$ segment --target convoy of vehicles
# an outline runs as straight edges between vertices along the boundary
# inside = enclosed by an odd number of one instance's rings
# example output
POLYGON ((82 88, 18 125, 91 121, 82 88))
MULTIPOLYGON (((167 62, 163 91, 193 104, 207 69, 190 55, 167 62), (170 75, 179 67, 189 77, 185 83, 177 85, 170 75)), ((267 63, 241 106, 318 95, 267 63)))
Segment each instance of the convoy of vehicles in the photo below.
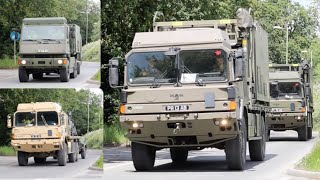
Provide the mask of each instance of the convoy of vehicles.
POLYGON ((79 73, 80 75, 81 58, 82 40, 80 32, 80 27, 74 24, 67 24, 67 19, 60 17, 54 17, 50 18, 27 18, 23 19, 20 46, 20 59, 18 60, 19 68, 19 78, 20 82, 27 82, 29 79, 29 75, 32 74, 34 80, 43 78, 44 72, 47 76, 51 73, 56 73, 60 74, 60 80, 63 82, 68 82, 70 78, 76 78, 79 73))
POLYGON ((268 134, 270 137, 270 130, 279 131, 292 130, 296 130, 298 133, 298 139, 302 141, 312 138, 312 134, 313 120, 312 116, 313 110, 312 81, 312 70, 311 65, 306 61, 304 61, 300 64, 270 64, 270 70, 269 74, 270 80, 270 94, 271 98, 270 103, 270 107, 271 109, 267 116, 268 127, 269 131, 268 134))
MULTIPOLYGON (((269 108, 269 79, 267 66, 269 62, 268 51, 268 35, 257 22, 253 20, 249 12, 240 8, 237 12, 237 19, 222 20, 164 22, 154 22, 154 32, 136 33, 131 50, 126 56, 124 83, 121 93, 120 121, 128 131, 128 137, 132 142, 132 157, 135 169, 139 171, 153 169, 156 151, 165 148, 170 148, 171 160, 176 164, 186 162, 189 151, 212 147, 225 150, 228 169, 241 170, 245 168, 247 143, 248 141, 251 161, 263 161, 265 157, 267 131, 265 122, 266 114, 269 108)), ((110 59, 109 82, 112 87, 117 87, 119 83, 118 70, 119 63, 117 59, 110 59)))
POLYGON ((13 116, 8 114, 7 126, 12 129, 12 136, 11 145, 17 152, 18 162, 20 166, 27 166, 29 157, 34 157, 35 163, 44 163, 47 157, 52 156, 58 160, 58 166, 65 166, 68 161, 72 163, 78 161, 80 154, 82 159, 86 159, 86 152, 87 148, 86 144, 80 142, 80 136, 77 135, 77 130, 73 123, 71 115, 64 112, 59 104, 52 102, 38 102, 34 103, 27 103, 19 104, 16 111, 13 116))

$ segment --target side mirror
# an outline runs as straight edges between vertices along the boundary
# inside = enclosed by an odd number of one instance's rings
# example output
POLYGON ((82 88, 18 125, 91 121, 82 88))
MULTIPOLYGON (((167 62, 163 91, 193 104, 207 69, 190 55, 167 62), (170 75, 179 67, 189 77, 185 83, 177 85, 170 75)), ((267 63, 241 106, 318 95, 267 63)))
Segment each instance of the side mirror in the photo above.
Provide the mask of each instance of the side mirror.
POLYGON ((109 60, 109 85, 112 87, 118 86, 119 84, 119 60, 117 59, 113 59, 109 60))
POLYGON ((244 50, 240 49, 235 53, 235 78, 238 79, 242 79, 245 75, 245 63, 243 55, 243 51, 244 50))
POLYGON ((7 126, 8 128, 12 128, 12 117, 9 113, 9 115, 7 115, 7 126))

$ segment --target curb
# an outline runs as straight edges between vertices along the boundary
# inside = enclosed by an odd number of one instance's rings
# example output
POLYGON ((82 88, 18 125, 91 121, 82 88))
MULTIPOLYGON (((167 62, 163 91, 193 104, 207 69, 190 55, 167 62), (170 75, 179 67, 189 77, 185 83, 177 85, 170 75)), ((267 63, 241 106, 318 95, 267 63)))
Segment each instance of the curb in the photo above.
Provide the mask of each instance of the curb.
POLYGON ((298 170, 293 168, 289 169, 287 171, 288 176, 289 175, 299 177, 303 177, 311 179, 320 179, 320 172, 314 172, 302 170, 298 170))
POLYGON ((104 148, 116 149, 119 148, 127 147, 131 147, 131 143, 126 143, 128 144, 104 144, 104 148))
POLYGON ((91 80, 87 80, 87 83, 99 85, 101 84, 100 81, 91 80))
POLYGON ((103 171, 103 169, 101 169, 93 165, 91 166, 87 169, 92 170, 99 171, 103 171))

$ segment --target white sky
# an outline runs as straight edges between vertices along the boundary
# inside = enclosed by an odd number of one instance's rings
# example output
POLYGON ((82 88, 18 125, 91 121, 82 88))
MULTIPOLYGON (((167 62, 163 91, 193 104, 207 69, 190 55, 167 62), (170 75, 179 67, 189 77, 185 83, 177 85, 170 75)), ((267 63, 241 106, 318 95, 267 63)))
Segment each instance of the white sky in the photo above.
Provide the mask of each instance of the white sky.
POLYGON ((311 4, 312 0, 293 0, 293 2, 297 2, 306 7, 307 7, 311 4))

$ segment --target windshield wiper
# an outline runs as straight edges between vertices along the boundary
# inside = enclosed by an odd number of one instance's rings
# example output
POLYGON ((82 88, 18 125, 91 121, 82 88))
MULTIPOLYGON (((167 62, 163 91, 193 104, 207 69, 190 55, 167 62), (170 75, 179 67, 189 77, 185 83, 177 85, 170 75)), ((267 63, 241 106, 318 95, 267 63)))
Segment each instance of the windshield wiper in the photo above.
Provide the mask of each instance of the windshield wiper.
POLYGON ((42 113, 41 118, 42 120, 47 127, 48 125, 42 113))
POLYGON ((165 76, 168 72, 168 70, 166 70, 166 71, 162 73, 159 77, 160 78, 155 78, 153 84, 149 87, 152 88, 156 88, 160 87, 160 84, 158 84, 158 79, 162 79, 164 76, 165 78, 165 76))
MULTIPOLYGON (((200 79, 196 77, 194 77, 196 80, 195 84, 198 86, 205 86, 204 82, 200 79)), ((183 70, 187 70, 185 71, 191 74, 193 74, 193 72, 185 66, 183 64, 182 66, 183 70)))
POLYGON ((58 40, 54 39, 42 39, 40 40, 51 41, 55 41, 59 43, 62 43, 58 40))
POLYGON ((34 41, 41 43, 43 43, 41 41, 33 39, 25 39, 21 41, 27 41, 36 42, 34 41))

